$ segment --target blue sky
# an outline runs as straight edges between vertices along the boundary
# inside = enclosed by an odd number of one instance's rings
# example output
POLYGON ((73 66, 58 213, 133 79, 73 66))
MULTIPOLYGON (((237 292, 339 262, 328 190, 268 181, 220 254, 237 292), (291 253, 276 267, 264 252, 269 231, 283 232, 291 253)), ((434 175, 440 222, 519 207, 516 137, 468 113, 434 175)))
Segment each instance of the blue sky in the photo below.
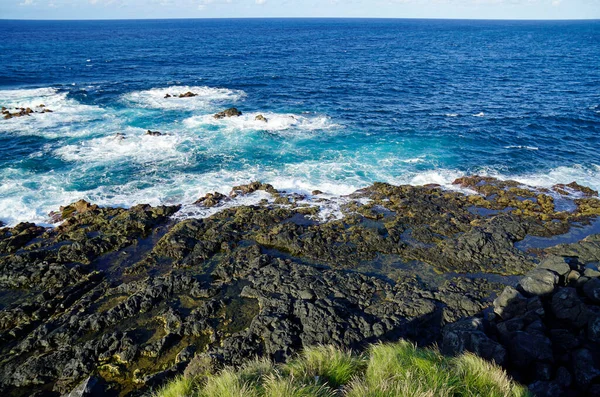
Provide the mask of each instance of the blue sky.
POLYGON ((124 19, 137 18, 212 18, 235 17, 382 17, 405 18, 472 18, 495 19, 600 19, 600 0, 0 0, 0 19, 124 19))

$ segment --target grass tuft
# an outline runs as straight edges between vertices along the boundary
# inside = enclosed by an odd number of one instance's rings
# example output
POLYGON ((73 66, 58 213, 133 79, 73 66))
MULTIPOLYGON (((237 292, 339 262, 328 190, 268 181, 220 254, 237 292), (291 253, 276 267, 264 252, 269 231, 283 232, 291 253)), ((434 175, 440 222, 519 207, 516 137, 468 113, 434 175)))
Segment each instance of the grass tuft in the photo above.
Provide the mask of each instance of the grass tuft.
POLYGON ((227 368, 216 375, 197 377, 192 379, 178 378, 156 393, 156 397, 351 397, 531 397, 527 389, 511 380, 501 368, 472 354, 466 354, 456 357, 445 357, 436 349, 417 348, 414 344, 404 341, 391 344, 374 344, 363 354, 356 354, 330 346, 320 346, 307 349, 295 359, 285 364, 276 365, 265 359, 252 361, 238 369, 227 368))

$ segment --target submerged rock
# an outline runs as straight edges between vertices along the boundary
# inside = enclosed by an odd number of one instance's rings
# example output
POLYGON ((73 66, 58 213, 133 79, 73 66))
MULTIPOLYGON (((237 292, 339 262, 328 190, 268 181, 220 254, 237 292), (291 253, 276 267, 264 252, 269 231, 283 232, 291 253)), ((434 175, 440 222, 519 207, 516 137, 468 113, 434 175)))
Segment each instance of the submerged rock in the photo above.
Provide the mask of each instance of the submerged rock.
POLYGON ((147 130, 147 133, 146 131, 145 135, 154 136, 160 136, 164 135, 164 134, 158 131, 147 130))

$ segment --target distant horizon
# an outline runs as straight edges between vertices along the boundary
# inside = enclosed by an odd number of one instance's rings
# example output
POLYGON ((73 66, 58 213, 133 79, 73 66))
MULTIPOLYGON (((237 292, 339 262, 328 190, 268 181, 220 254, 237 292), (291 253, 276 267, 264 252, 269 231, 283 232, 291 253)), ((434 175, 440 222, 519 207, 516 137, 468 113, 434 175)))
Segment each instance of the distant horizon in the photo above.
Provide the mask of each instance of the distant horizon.
POLYGON ((242 19, 269 18, 328 18, 403 19, 494 20, 591 20, 600 19, 600 0, 31 0, 30 0, 0 0, 0 20, 132 20, 163 19, 242 19))
POLYGON ((293 20, 331 20, 335 19, 342 20, 420 20, 437 20, 460 21, 529 21, 533 22, 538 21, 542 22, 547 21, 567 22, 572 21, 600 21, 600 18, 540 18, 536 19, 530 18, 467 18, 435 17, 379 17, 369 16, 365 17, 355 16, 316 16, 312 17, 306 16, 267 16, 265 17, 255 16, 249 17, 176 17, 158 18, 154 17, 142 18, 47 18, 0 18, 0 21, 80 21, 148 21, 179 20, 276 20, 286 19, 293 20))

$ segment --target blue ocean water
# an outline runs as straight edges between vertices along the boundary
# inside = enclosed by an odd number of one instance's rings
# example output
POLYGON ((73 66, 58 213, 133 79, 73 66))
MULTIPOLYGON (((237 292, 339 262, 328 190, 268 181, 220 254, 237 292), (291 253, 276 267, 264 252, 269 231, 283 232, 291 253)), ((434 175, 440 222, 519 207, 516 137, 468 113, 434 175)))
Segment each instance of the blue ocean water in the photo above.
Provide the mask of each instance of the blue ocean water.
POLYGON ((209 191, 228 192, 231 186, 256 180, 272 183, 276 188, 308 192, 316 188, 332 195, 346 194, 375 181, 421 184, 433 182, 447 185, 463 174, 482 173, 545 186, 574 180, 600 189, 600 21, 478 21, 322 19, 267 19, 257 20, 46 21, 0 21, 0 107, 45 105, 54 112, 0 121, 0 219, 8 223, 23 221, 48 222, 48 212, 80 198, 106 205, 131 205, 137 203, 190 203, 209 191), (234 105, 244 113, 240 118, 216 120, 210 115, 234 105), (179 94, 189 91, 200 94, 193 98, 164 98, 165 94, 179 94), (157 137, 143 135, 148 128, 169 134, 157 137), (268 123, 253 120, 260 113, 268 123))

